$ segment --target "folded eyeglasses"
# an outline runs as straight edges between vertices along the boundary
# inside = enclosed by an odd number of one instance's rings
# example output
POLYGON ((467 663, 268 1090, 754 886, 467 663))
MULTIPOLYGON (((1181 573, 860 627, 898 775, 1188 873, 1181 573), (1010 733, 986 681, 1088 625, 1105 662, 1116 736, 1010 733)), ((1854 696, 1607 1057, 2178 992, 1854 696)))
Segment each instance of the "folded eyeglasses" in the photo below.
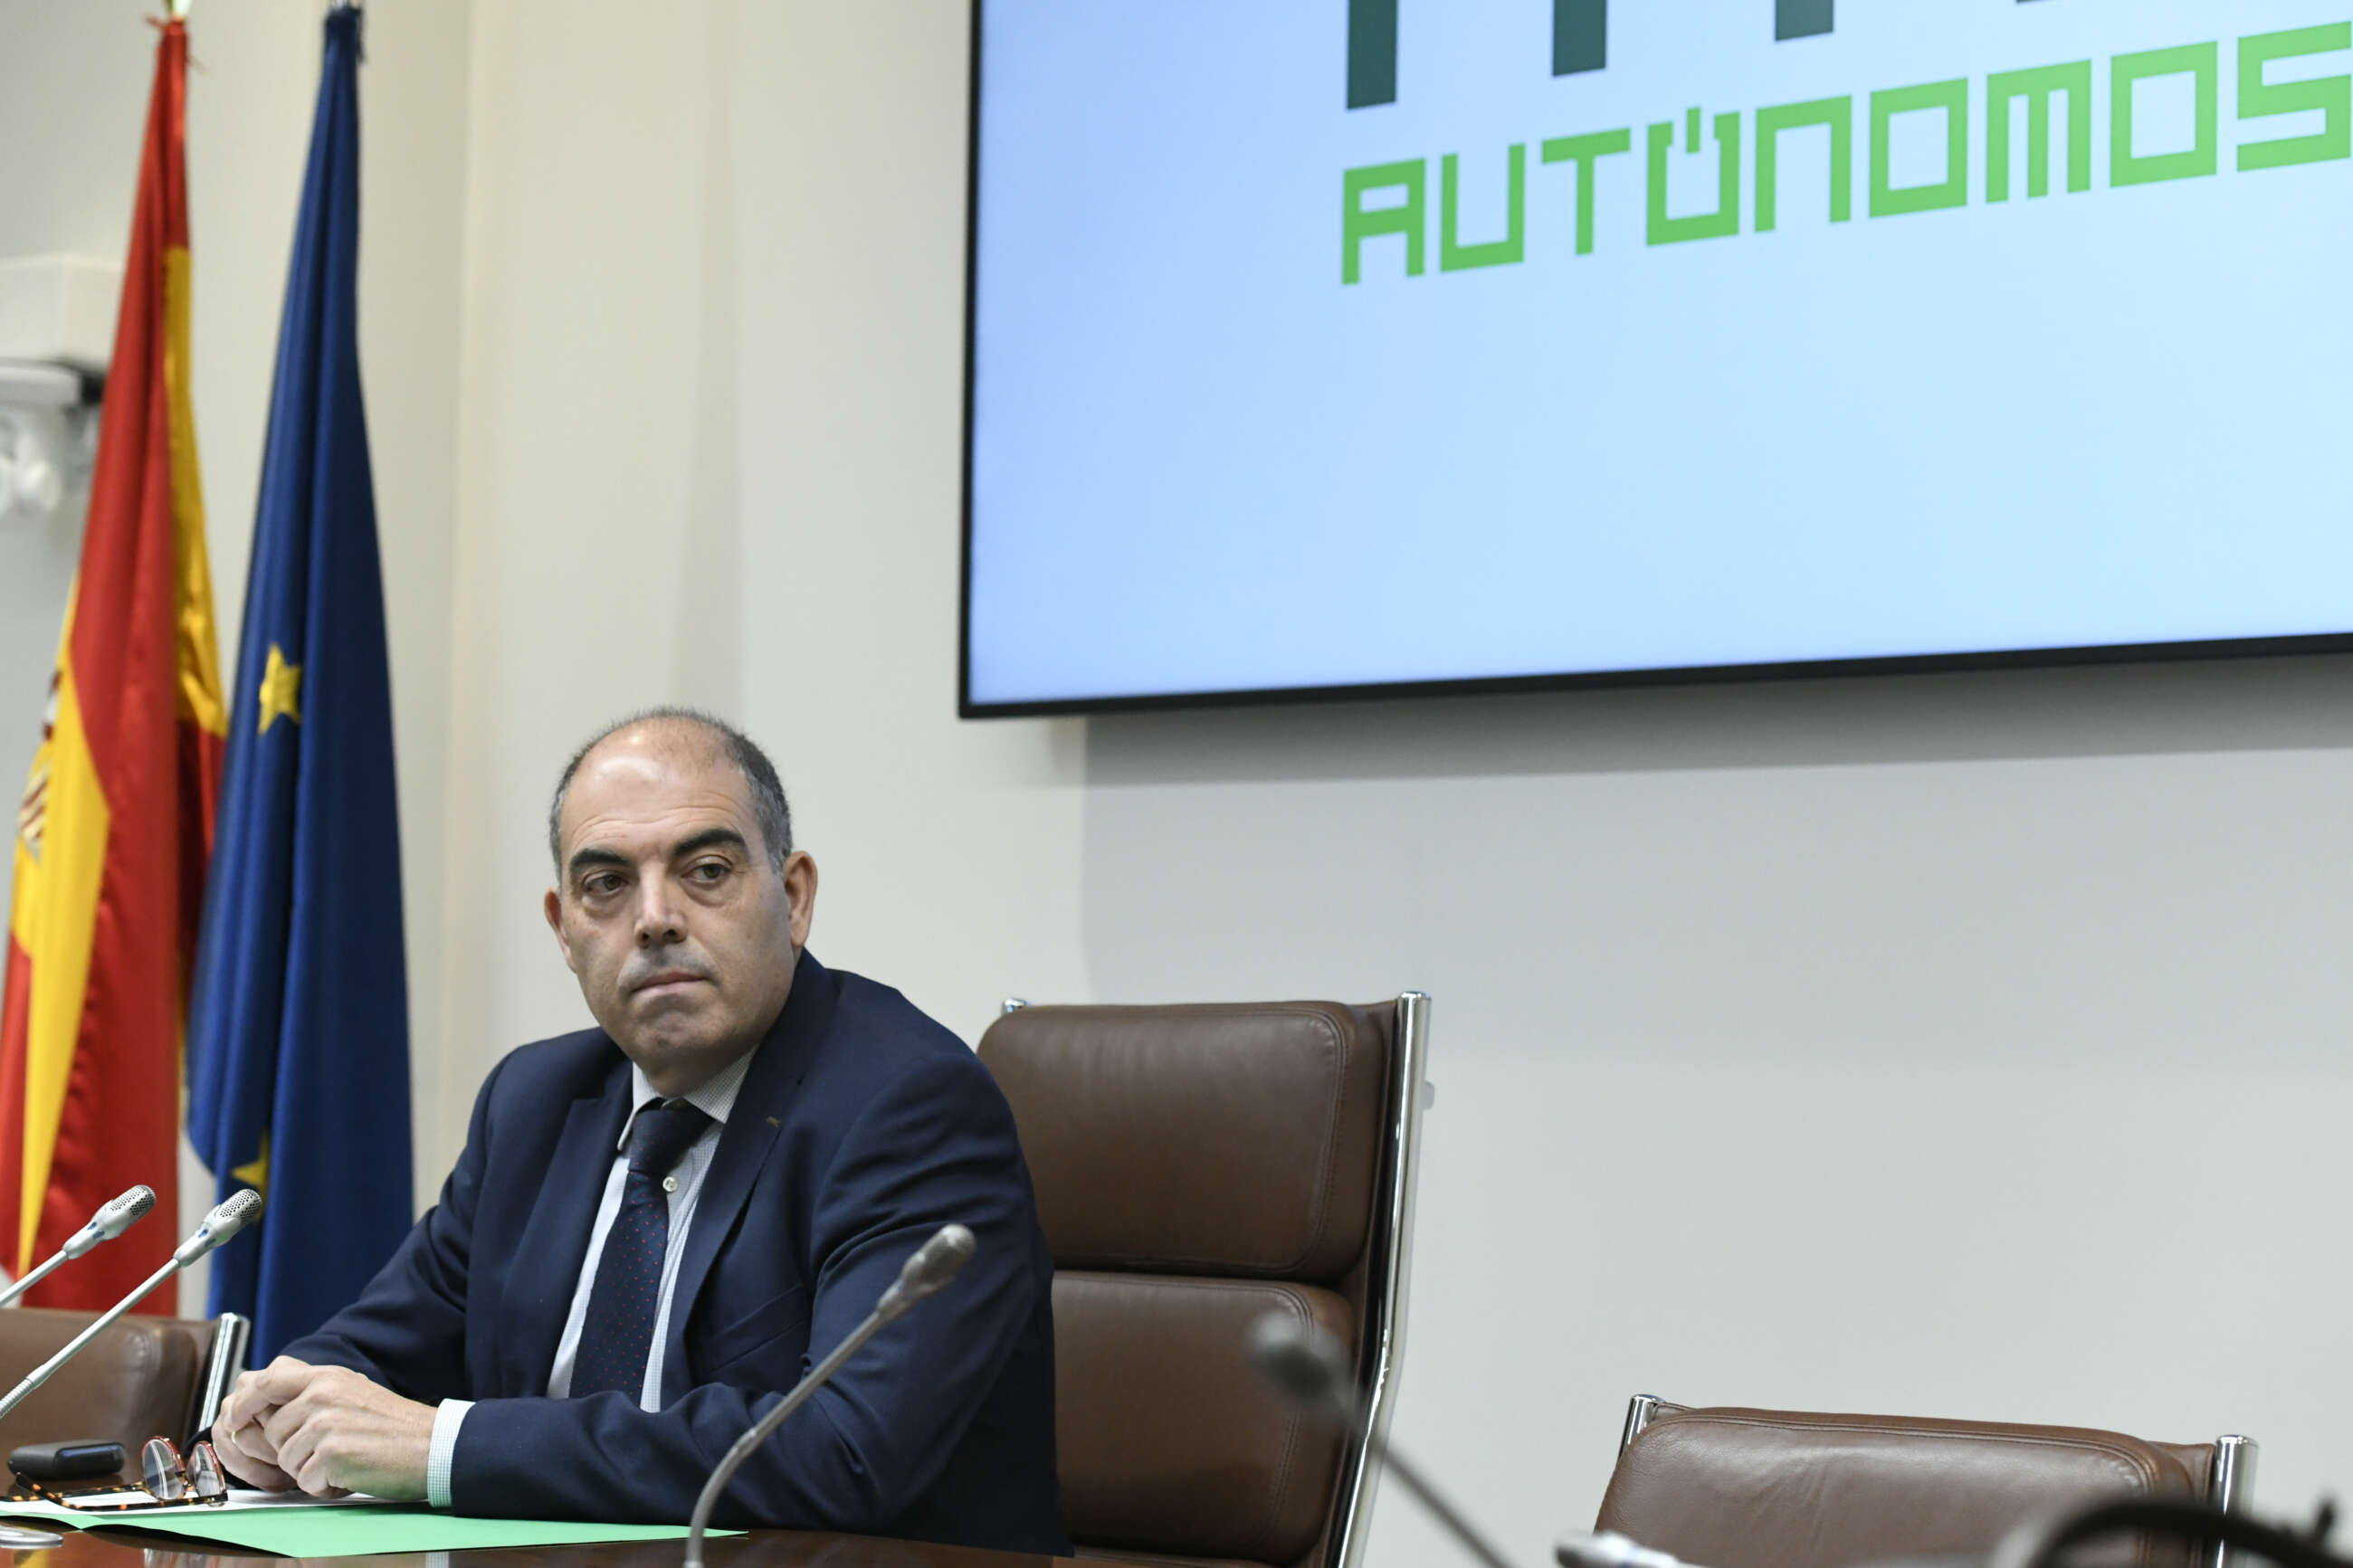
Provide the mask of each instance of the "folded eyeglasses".
POLYGON ((157 1436, 145 1444, 141 1454, 141 1480, 136 1489, 111 1485, 68 1492, 43 1482, 18 1477, 20 1487, 31 1495, 63 1507, 89 1512, 120 1512, 192 1504, 219 1505, 227 1502, 230 1485, 212 1443, 201 1440, 192 1444, 185 1458, 172 1439, 157 1436))

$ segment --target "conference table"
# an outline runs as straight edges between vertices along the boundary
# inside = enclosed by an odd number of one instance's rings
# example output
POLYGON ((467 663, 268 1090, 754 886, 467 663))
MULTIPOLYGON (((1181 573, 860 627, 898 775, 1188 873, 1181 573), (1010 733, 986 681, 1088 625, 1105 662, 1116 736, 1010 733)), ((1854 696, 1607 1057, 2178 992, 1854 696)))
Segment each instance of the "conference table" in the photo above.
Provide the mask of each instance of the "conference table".
MULTIPOLYGON (((109 1528, 68 1533, 61 1547, 15 1553, 15 1568, 249 1568, 258 1563, 309 1561, 364 1563, 369 1568, 676 1568, 684 1556, 682 1541, 630 1542, 445 1552, 382 1554, 361 1558, 300 1560, 225 1547, 189 1551, 190 1542, 136 1530, 109 1528)), ((837 1568, 1043 1568, 1067 1559, 842 1534, 765 1531, 706 1540, 704 1556, 709 1568, 797 1568, 803 1564, 837 1568)))

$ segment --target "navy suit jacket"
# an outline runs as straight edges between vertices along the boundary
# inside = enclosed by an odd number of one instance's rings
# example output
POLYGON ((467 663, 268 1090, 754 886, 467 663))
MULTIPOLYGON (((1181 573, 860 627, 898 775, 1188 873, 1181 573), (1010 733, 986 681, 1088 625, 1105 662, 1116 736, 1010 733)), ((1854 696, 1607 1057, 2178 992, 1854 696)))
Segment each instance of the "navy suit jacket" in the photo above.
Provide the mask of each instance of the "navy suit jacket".
POLYGON ((803 953, 784 1010, 754 1058, 703 1182, 674 1289, 659 1414, 616 1391, 556 1401, 544 1394, 630 1097, 629 1062, 601 1029, 523 1046, 501 1060, 480 1092, 464 1152, 438 1199, 357 1302, 284 1352, 312 1363, 346 1365, 411 1400, 474 1399, 453 1451, 452 1500, 459 1513, 683 1523, 706 1477, 730 1445, 867 1314, 913 1250, 948 1220, 973 1229, 978 1251, 953 1284, 881 1333, 740 1470, 714 1516, 720 1524, 836 1530, 1066 1555, 1055 1459, 1051 1270, 1009 1107, 972 1051, 896 992, 803 953))

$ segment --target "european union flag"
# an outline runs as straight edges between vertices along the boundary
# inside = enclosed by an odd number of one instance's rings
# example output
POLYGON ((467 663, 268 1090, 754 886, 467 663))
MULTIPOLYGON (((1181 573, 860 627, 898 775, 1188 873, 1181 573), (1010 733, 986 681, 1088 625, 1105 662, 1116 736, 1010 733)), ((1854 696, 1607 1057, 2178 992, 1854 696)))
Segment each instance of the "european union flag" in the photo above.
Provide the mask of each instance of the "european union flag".
POLYGON ((354 331, 359 208, 358 8, 337 6, 326 17, 323 68, 281 328, 213 860, 206 892, 188 1037, 190 1139, 225 1194, 248 1184, 265 1194, 263 1221, 213 1255, 211 1307, 253 1316, 257 1365, 352 1300, 403 1239, 413 1215, 402 901, 388 670, 375 518, 354 331))

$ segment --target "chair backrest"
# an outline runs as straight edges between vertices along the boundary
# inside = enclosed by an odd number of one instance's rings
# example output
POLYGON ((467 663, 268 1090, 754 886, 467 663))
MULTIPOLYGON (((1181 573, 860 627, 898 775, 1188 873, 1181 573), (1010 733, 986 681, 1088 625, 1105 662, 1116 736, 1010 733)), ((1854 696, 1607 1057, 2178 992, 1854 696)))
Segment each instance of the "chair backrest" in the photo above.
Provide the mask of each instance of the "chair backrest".
MULTIPOLYGON (((215 1322, 130 1315, 117 1321, 0 1422, 0 1460, 20 1445, 88 1438, 116 1441, 124 1447, 127 1473, 136 1476, 141 1447, 152 1436, 165 1436, 182 1444, 209 1422, 232 1377, 242 1368, 248 1324, 232 1313, 215 1322)), ((90 1324, 98 1313, 27 1308, 0 1310, 0 1363, 11 1383, 44 1362, 90 1324)))
POLYGON ((1270 1310, 1324 1326, 1353 1349, 1371 1421, 1386 1424, 1402 1335, 1428 1000, 1410 993, 1393 1003, 1053 1007, 1010 1005, 978 1048, 1013 1108, 1054 1261, 1058 1447, 1067 1527, 1078 1546, 1138 1562, 1221 1561, 1351 1568, 1361 1556, 1371 1495, 1361 1436, 1332 1433, 1284 1403, 1245 1363, 1247 1329, 1270 1310))
MULTIPOLYGON (((2253 1473, 2253 1444, 2236 1436, 2201 1446, 2154 1443, 2112 1432, 2068 1427, 1725 1408, 1689 1409, 1640 1395, 1629 1412, 1625 1439, 1596 1524, 1707 1568, 1833 1568, 1896 1557, 1989 1550, 2010 1528, 2033 1513, 2124 1494, 2205 1498, 2227 1508, 2242 1507, 2253 1473)), ((2143 1540, 2120 1548, 2105 1560, 2143 1568, 2189 1568, 2182 1548, 2143 1540)))

